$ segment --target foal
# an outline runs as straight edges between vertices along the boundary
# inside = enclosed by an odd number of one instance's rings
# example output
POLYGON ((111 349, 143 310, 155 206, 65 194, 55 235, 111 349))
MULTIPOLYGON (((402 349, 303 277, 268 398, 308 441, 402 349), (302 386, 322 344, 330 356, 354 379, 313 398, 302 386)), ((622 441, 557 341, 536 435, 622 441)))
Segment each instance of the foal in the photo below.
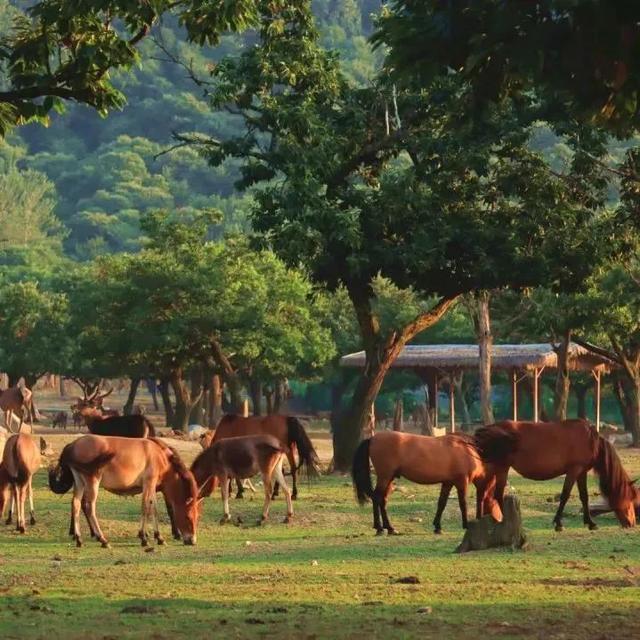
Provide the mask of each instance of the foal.
POLYGON ((283 522, 289 522, 293 516, 292 495, 284 477, 282 466, 287 453, 277 438, 269 435, 254 435, 220 440, 201 452, 192 464, 191 470, 200 489, 201 497, 210 496, 219 482, 221 489, 224 515, 220 522, 224 524, 230 520, 229 507, 229 480, 233 478, 244 479, 261 473, 264 486, 265 496, 263 511, 259 524, 267 520, 272 496, 274 481, 281 485, 287 501, 287 515, 283 522))
MULTIPOLYGON (((36 525, 33 501, 32 478, 40 466, 41 456, 37 446, 33 439, 28 434, 17 434, 10 437, 6 442, 0 467, 0 514, 4 511, 5 504, 9 495, 16 509, 16 529, 21 533, 25 533, 25 518, 24 505, 26 497, 28 496, 30 508, 30 525, 36 525)), ((11 510, 6 523, 11 524, 11 510)))
POLYGON ((441 533, 441 517, 448 500, 451 489, 455 486, 457 490, 463 528, 467 528, 467 508, 466 497, 468 485, 473 482, 477 489, 476 517, 480 519, 486 509, 499 521, 502 517, 495 501, 487 495, 493 485, 494 475, 490 465, 485 465, 476 450, 473 438, 462 434, 452 434, 439 437, 434 437, 389 431, 378 433, 360 443, 354 457, 352 475, 359 503, 363 505, 369 498, 373 502, 373 526, 378 535, 382 535, 385 528, 390 535, 397 533, 388 519, 387 508, 388 496, 392 491, 394 478, 403 477, 420 484, 442 484, 441 490, 433 525, 435 534, 441 533), (369 458, 377 475, 375 490, 371 481, 369 458))

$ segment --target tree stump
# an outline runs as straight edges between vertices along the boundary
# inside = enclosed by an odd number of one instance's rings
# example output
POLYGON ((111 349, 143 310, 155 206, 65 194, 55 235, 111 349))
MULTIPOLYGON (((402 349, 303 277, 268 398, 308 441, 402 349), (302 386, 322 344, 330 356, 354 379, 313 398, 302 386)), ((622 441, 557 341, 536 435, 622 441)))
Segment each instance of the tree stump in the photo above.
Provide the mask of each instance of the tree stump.
POLYGON ((477 550, 482 550, 499 547, 509 547, 513 549, 520 549, 526 544, 526 537, 522 525, 519 499, 513 495, 507 495, 504 499, 502 522, 498 522, 490 515, 486 515, 479 520, 470 521, 461 544, 457 547, 456 552, 461 553, 477 550))

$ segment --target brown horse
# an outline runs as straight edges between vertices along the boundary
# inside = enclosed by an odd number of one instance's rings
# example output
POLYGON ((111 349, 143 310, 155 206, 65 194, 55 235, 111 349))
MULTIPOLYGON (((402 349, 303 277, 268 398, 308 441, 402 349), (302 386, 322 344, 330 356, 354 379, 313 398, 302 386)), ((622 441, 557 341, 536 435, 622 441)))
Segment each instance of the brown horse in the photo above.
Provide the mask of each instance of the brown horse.
POLYGON ((282 466, 287 452, 278 439, 270 435, 254 435, 241 437, 227 438, 215 443, 200 453, 192 464, 191 470, 200 489, 200 496, 205 497, 210 495, 220 483, 223 505, 223 517, 220 524, 230 521, 229 506, 229 480, 233 478, 249 478, 261 472, 265 493, 265 498, 261 523, 267 519, 272 496, 274 480, 281 485, 287 501, 287 515, 284 521, 289 522, 293 516, 292 499, 291 491, 285 481, 282 466))
MULTIPOLYGON (((300 460, 311 460, 314 468, 317 464, 317 454, 312 443, 299 420, 293 416, 275 415, 242 417, 235 415, 228 414, 222 417, 213 435, 212 444, 226 438, 253 435, 271 435, 277 439, 285 452, 291 470, 293 490, 292 499, 297 499, 297 472, 302 462, 297 467, 294 452, 297 449, 300 460)), ((239 483, 237 497, 242 497, 243 490, 239 483)), ((274 495, 277 495, 278 483, 274 488, 274 495)))
POLYGON ((583 420, 568 420, 563 422, 545 423, 505 421, 479 429, 475 434, 483 459, 496 466, 496 481, 495 496, 499 504, 502 504, 509 468, 513 467, 523 477, 534 480, 547 480, 566 474, 559 505, 553 521, 558 532, 562 530, 562 514, 574 484, 577 482, 583 509, 583 523, 593 530, 597 527, 589 511, 587 483, 587 473, 592 468, 598 476, 601 490, 623 527, 635 526, 635 506, 640 505, 640 494, 626 473, 613 446, 596 432, 588 422, 583 420))
POLYGON ((54 493, 63 494, 74 486, 71 517, 72 523, 72 534, 78 547, 82 545, 79 524, 79 513, 84 495, 89 503, 89 520, 98 540, 105 548, 109 546, 97 520, 96 505, 99 486, 118 495, 134 495, 142 493, 142 513, 141 526, 138 534, 143 546, 148 545, 147 520, 154 516, 154 537, 159 544, 165 543, 159 532, 156 502, 156 492, 161 491, 171 509, 172 516, 185 544, 195 544, 197 523, 199 515, 198 489, 192 474, 187 469, 175 450, 154 439, 140 439, 86 435, 67 445, 63 450, 57 466, 49 471, 49 486, 54 493))
POLYGON ((98 435, 138 438, 155 437, 155 432, 154 427, 150 420, 143 415, 135 414, 137 415, 118 416, 104 415, 99 408, 86 406, 80 409, 79 412, 84 419, 90 433, 98 435))
POLYGON ((358 501, 362 506, 370 498, 373 506, 373 526, 377 534, 382 536, 385 528, 390 535, 397 533, 388 519, 387 508, 388 497, 393 487, 393 480, 399 476, 420 484, 442 484, 435 517, 433 523, 435 533, 441 533, 441 517, 448 500, 451 489, 455 486, 457 490, 463 528, 467 528, 467 511, 466 494, 469 483, 474 483, 477 492, 476 515, 479 519, 487 509, 499 521, 502 516, 494 500, 487 495, 494 482, 493 469, 482 461, 477 451, 472 437, 461 434, 453 434, 440 437, 434 437, 389 431, 377 433, 372 437, 361 442, 354 456, 352 474, 358 501), (378 479, 374 488, 372 484, 369 459, 372 463, 378 479))
MULTIPOLYGON (((0 512, 4 512, 5 503, 9 497, 9 493, 16 510, 16 529, 25 534, 25 520, 24 505, 26 497, 28 496, 30 507, 30 525, 36 525, 33 501, 32 478, 40 466, 41 458, 40 452, 34 440, 28 434, 18 434, 10 437, 7 441, 3 453, 0 478, 0 512), (6 490, 10 487, 10 492, 6 490)), ((7 520, 7 524, 11 523, 13 509, 10 509, 10 514, 7 520)))
POLYGON ((24 420, 24 414, 26 410, 31 428, 32 426, 32 392, 26 388, 20 388, 18 385, 4 390, 0 390, 0 409, 4 414, 5 426, 11 432, 14 413, 20 416, 20 420, 18 431, 20 433, 24 420))

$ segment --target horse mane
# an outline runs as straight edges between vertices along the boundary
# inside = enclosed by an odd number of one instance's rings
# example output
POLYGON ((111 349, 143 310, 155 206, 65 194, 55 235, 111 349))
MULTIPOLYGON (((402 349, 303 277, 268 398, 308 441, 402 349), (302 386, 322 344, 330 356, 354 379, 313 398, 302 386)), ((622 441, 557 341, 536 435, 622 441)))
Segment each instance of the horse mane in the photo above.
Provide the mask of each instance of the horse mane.
POLYGON ((517 449, 518 445, 519 437, 517 432, 509 422, 503 422, 480 428, 475 432, 474 437, 477 449, 485 462, 500 464, 504 463, 505 459, 517 449))
POLYGON ((594 469, 599 478, 599 484, 601 492, 607 499, 612 508, 620 508, 624 502, 634 501, 636 490, 630 478, 624 468, 614 446, 601 436, 597 436, 593 430, 595 454, 594 469))
POLYGON ((197 495, 197 485, 192 473, 189 470, 180 456, 176 449, 154 437, 150 437, 147 439, 158 445, 166 451, 168 450, 171 455, 167 455, 167 459, 173 471, 176 473, 190 493, 197 495))

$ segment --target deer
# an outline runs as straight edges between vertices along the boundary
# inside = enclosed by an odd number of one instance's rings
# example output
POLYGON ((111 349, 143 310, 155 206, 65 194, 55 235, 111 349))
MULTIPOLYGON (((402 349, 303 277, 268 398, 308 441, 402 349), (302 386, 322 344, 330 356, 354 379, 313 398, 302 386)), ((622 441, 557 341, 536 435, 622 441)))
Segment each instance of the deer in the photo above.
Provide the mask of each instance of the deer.
POLYGON ((0 409, 3 413, 6 428, 12 433, 13 414, 20 415, 20 423, 17 431, 20 432, 24 421, 24 412, 27 411, 29 422, 32 428, 32 392, 27 388, 22 388, 16 385, 5 390, 0 390, 0 409))

